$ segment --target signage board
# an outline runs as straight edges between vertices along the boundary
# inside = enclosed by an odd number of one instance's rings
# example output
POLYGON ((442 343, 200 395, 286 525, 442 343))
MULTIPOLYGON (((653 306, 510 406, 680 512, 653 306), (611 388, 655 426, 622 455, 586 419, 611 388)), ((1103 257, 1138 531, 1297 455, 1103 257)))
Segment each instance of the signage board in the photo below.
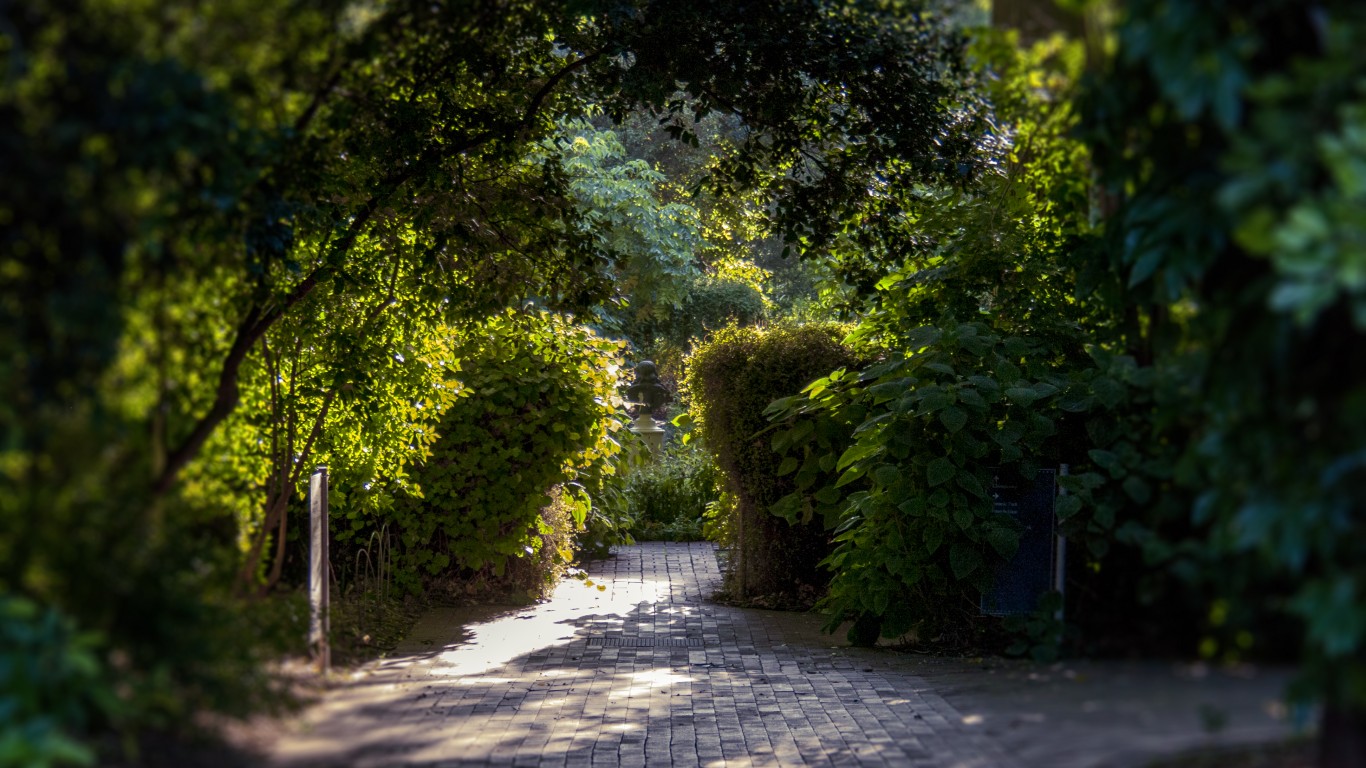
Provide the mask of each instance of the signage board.
POLYGON ((1055 560, 1055 528, 1054 505, 1057 492, 1057 469, 1039 469, 1032 483, 1018 477, 995 476, 990 491, 995 512, 1012 517, 1022 528, 1019 546, 1013 558, 998 569, 992 588, 982 595, 980 609, 983 614, 1000 616, 1026 614, 1035 610, 1040 596, 1053 588, 1055 560))

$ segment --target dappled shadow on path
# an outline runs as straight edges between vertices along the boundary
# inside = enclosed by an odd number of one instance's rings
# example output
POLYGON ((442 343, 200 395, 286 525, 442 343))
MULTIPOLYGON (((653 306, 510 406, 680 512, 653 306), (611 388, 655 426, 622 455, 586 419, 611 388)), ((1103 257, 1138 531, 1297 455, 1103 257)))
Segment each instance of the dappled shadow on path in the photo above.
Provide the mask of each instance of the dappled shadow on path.
MULTIPOLYGON (((701 598, 720 578, 707 545, 676 545, 666 557, 697 558, 699 562, 669 563, 670 573, 651 572, 645 563, 618 560, 594 568, 591 584, 567 582, 547 604, 472 621, 473 613, 456 611, 446 618, 450 643, 424 651, 421 644, 441 634, 439 617, 418 632, 413 653, 393 659, 315 712, 311 730, 282 749, 279 764, 294 766, 414 766, 508 764, 722 764, 727 760, 759 765, 838 761, 907 763, 932 757, 920 737, 932 738, 934 711, 916 712, 892 690, 875 691, 875 681, 830 649, 791 645, 751 613, 708 604, 701 598)), ((955 764, 989 765, 984 759, 955 764)))
POLYGON ((429 614, 398 655, 341 687, 310 713, 308 729, 283 742, 275 755, 279 766, 653 765, 906 765, 922 767, 1144 765, 1153 758, 1185 749, 1272 739, 1290 733, 1283 714, 1272 712, 1286 675, 1274 670, 1238 675, 1212 669, 1202 678, 1183 665, 1070 662, 1050 667, 998 660, 958 660, 840 647, 817 631, 818 616, 722 607, 704 600, 720 578, 708 544, 631 547, 620 557, 592 566, 591 583, 565 582, 548 603, 520 609, 461 609, 429 614))

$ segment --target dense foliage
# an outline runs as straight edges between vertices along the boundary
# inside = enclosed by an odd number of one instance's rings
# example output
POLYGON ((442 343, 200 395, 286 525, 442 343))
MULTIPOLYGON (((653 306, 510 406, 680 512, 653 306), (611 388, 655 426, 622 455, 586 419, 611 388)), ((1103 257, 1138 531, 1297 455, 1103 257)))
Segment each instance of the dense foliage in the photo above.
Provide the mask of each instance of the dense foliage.
POLYGON ((693 340, 702 339, 710 332, 732 324, 753 325, 762 321, 767 313, 763 295, 754 284, 741 279, 712 276, 697 277, 684 285, 686 292, 679 305, 668 310, 655 317, 638 319, 623 329, 633 338, 641 339, 646 344, 664 343, 680 349, 687 349, 693 340))
MULTIPOLYGON (((52 661, 55 688, 118 672, 117 704, 68 695, 43 702, 23 692, 24 725, 0 733, 0 750, 34 760, 82 757, 66 734, 113 715, 131 726, 182 720, 192 708, 239 711, 260 697, 261 642, 299 617, 290 602, 243 602, 298 583, 302 481, 316 463, 330 466, 342 546, 394 540, 406 573, 512 568, 563 556, 565 515, 609 542, 628 516, 609 512, 613 372, 618 348, 552 312, 570 311, 675 362, 706 333, 788 312, 854 319, 858 358, 826 327, 728 328, 698 348, 687 375, 693 418, 729 482, 712 524, 738 543, 737 591, 757 595, 831 579, 827 610, 890 634, 974 623, 973 598, 1015 546, 1015 528, 990 511, 989 480, 1063 462, 1073 467, 1057 516, 1072 543, 1067 615, 1091 642, 1104 633, 1221 658, 1303 648, 1309 686, 1337 713, 1366 711, 1366 556, 1359 533, 1366 446, 1366 283, 1361 244, 1366 216, 1366 14, 1348 0, 1086 3, 1088 40, 1019 47, 1009 35, 954 30, 978 5, 696 0, 548 2, 162 2, 55 0, 0 6, 0 445, 0 597, 5 631, 30 638, 3 652, 52 661)), ((635 478, 656 491, 673 483, 671 458, 635 478)))
POLYGON ((631 224, 620 210, 590 223, 568 143, 554 140, 595 101, 617 116, 642 107, 687 139, 692 114, 724 110, 748 127, 718 175, 718 189, 769 186, 776 217, 817 245, 880 167, 951 174, 970 149, 955 142, 945 99, 953 90, 954 41, 906 21, 890 27, 874 10, 829 15, 821 4, 779 2, 757 14, 724 2, 434 3, 403 0, 374 6, 327 0, 285 5, 250 0, 221 4, 63 0, 4 6, 0 36, 7 66, 0 84, 0 228, 0 430, 0 588, 63 607, 79 626, 104 633, 110 650, 132 660, 125 678, 151 684, 156 702, 183 701, 175 690, 208 669, 220 681, 251 679, 210 654, 197 627, 230 633, 233 597, 297 579, 299 484, 315 462, 336 465, 339 517, 384 515, 389 502, 365 490, 398 481, 424 449, 448 374, 441 367, 445 329, 535 299, 544 306, 582 309, 606 297, 643 239, 599 227, 631 224), (887 140, 869 141, 874 124, 888 125, 887 140))
POLYGON ((969 190, 904 190, 906 211, 897 234, 906 244, 904 263, 878 280, 867 312, 851 338, 881 351, 882 360, 859 371, 837 371, 812 383, 801 396, 778 399, 769 413, 780 425, 771 446, 785 458, 781 470, 795 473, 795 491, 774 508, 786 517, 817 513, 836 534, 837 547, 826 563, 835 576, 826 602, 832 629, 847 618, 865 618, 893 638, 913 630, 928 638, 976 619, 978 594, 991 586, 996 567, 1015 552, 1017 524, 992 510, 990 488, 994 477, 1033 476, 1034 469, 1068 459, 1059 434, 1067 430, 1068 411, 1086 410, 1079 376, 1091 365, 1084 346, 1101 338, 1102 321, 1087 304, 1075 301, 1076 259, 1070 252, 1086 233, 1085 152, 1066 134, 1075 120, 1058 93, 1078 74, 1079 48, 1053 42, 1024 55, 1007 44, 985 40, 975 49, 982 67, 991 67, 994 131, 1010 139, 991 154, 991 173, 969 190), (1050 74, 1049 90, 1031 87, 1026 78, 1050 74))
MULTIPOLYGON (((1361 342, 1356 234, 1360 54, 1361 13, 1340 3, 1312 8, 1271 2, 1237 8, 1186 3, 1127 3, 1111 70, 1093 54, 1080 145, 1065 132, 1074 119, 1063 92, 1040 78, 1038 62, 1018 68, 992 54, 992 128, 983 145, 1005 138, 998 173, 962 195, 917 190, 900 237, 915 258, 881 278, 857 336, 885 345, 888 359, 856 376, 838 372, 776 406, 774 416, 790 421, 774 441, 800 468, 828 466, 799 480, 804 491, 774 508, 785 515, 834 502, 841 547, 832 558, 831 620, 873 613, 889 634, 938 621, 982 587, 980 567, 1012 549, 1010 532, 993 519, 982 487, 989 470, 1030 472, 1035 463, 1069 462, 1074 471, 1058 509, 1063 532, 1085 547, 1086 569, 1072 569, 1073 617, 1094 634, 1126 611, 1182 647, 1226 659, 1287 648, 1286 617, 1302 620, 1311 689, 1326 693, 1331 707, 1359 708, 1362 637, 1359 528, 1362 373, 1354 350, 1361 342), (1096 593, 1119 610, 1094 614, 1096 593), (814 414, 831 424, 820 431, 804 425, 814 414), (1101 185, 1090 189, 1091 168, 1099 168, 1101 185)), ((1059 57, 1061 85, 1077 76, 1082 56, 1079 47, 1059 57)))
POLYGON ((699 211, 687 202, 662 200, 668 191, 666 176, 641 159, 629 159, 616 131, 596 129, 582 121, 570 124, 565 137, 557 140, 553 149, 563 155, 561 162, 571 180, 570 189, 582 218, 578 225, 586 236, 598 238, 624 257, 614 266, 614 308, 601 313, 600 323, 619 331, 677 314, 690 294, 689 284, 701 275, 695 254, 704 244, 699 211))
MULTIPOLYGON (((620 429, 616 391, 620 346, 555 315, 506 313, 462 333, 453 351, 460 366, 456 396, 443 413, 430 453, 413 473, 422 495, 397 505, 391 519, 401 543, 401 567, 440 574, 451 567, 475 571, 488 568, 501 575, 512 558, 538 555, 542 535, 551 532, 540 511, 550 503, 547 491, 575 479, 577 471, 608 460, 619 448, 611 434, 620 429)), ((554 553, 568 561, 571 552, 554 553)))
POLYGON ((633 538, 641 540, 694 541, 704 539, 703 520, 709 506, 718 500, 722 479, 711 456, 694 440, 688 444, 670 444, 658 455, 645 458, 622 471, 620 482, 596 504, 605 508, 604 512, 629 521, 633 538))
POLYGON ((737 545, 730 586, 737 598, 796 600, 802 589, 822 586, 827 579, 817 566, 828 553, 828 540, 821 520, 804 519, 784 520, 769 514, 769 508, 791 490, 792 483, 765 438, 756 434, 766 429, 765 409, 775 396, 799 392, 807 383, 831 370, 853 364, 855 355, 838 341, 843 329, 835 325, 809 325, 761 329, 732 327, 721 330, 697 348, 688 361, 684 392, 691 404, 691 424, 726 476, 726 487, 736 498, 734 527, 737 545))
POLYGON ((1366 437, 1366 373, 1360 353, 1366 330, 1362 308, 1361 243, 1363 161, 1361 72, 1366 71, 1366 15, 1356 3, 1297 4, 1268 2, 1233 4, 1129 3, 1112 68, 1090 88, 1086 126, 1112 209, 1104 248, 1093 256, 1095 268, 1122 274, 1126 285, 1112 300, 1135 319, 1127 340, 1149 376, 1181 385, 1180 396, 1159 399, 1128 459, 1096 458, 1105 480, 1129 483, 1120 465, 1157 464, 1180 490, 1189 535, 1149 546, 1157 563, 1186 566, 1196 581, 1213 585, 1246 623, 1269 611, 1299 620, 1315 686, 1331 704, 1366 712, 1366 574, 1360 534, 1366 437), (1242 596, 1260 592, 1263 600, 1251 603, 1242 596))

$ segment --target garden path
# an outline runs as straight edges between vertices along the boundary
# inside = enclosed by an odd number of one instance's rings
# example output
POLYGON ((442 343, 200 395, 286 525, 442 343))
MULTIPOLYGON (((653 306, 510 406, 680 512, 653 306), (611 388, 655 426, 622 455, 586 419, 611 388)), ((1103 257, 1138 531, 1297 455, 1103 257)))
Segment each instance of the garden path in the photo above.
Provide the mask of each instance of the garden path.
POLYGON ((413 766, 759 766, 836 765, 971 768, 1026 766, 1138 766, 1155 757, 1197 747, 1282 738, 1291 731, 1285 709, 1275 702, 1286 673, 1246 668, 1233 671, 1160 664, 1071 664, 1042 667, 998 660, 952 660, 874 649, 851 649, 818 632, 818 616, 726 607, 707 601, 720 582, 714 547, 704 543, 651 543, 618 548, 614 557, 590 565, 588 581, 567 580, 546 603, 518 609, 442 609, 427 615, 394 657, 361 671, 329 692, 272 751, 278 768, 413 766))

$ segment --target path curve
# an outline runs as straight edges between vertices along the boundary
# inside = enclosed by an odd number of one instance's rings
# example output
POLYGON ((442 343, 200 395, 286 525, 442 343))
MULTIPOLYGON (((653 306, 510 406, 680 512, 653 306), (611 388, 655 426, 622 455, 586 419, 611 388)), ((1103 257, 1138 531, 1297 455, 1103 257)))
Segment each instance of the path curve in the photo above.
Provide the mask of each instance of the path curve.
POLYGON ((1287 731, 1284 723, 1257 714, 1278 689, 1278 679, 1261 674, 1217 681, 1220 698, 1248 711, 1226 712, 1222 734, 1204 733, 1193 720, 1197 701, 1163 703, 1162 697, 1211 690, 1163 667, 1126 675, 1110 666, 1079 674, 1071 669, 973 664, 839 646, 835 638, 818 633, 818 616, 726 607, 706 600, 721 582, 713 544, 706 543, 648 543, 618 548, 612 558, 590 564, 588 581, 565 580, 547 602, 521 609, 450 609, 428 613, 393 657, 356 675, 307 712, 303 726, 276 744, 272 761, 277 768, 527 766, 909 766, 913 768, 1013 768, 1024 765, 1139 765, 1150 756, 1206 744, 1273 738, 1287 731))

